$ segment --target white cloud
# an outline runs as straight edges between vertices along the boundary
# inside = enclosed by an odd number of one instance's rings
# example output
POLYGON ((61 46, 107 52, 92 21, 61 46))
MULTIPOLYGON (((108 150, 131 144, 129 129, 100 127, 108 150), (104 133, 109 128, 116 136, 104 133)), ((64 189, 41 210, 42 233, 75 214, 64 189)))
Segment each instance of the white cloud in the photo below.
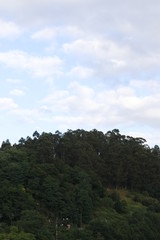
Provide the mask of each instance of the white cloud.
POLYGON ((85 79, 90 77, 94 74, 94 70, 90 68, 82 66, 78 65, 80 66, 73 67, 67 74, 67 75, 77 78, 85 79))
POLYGON ((7 67, 15 69, 19 71, 26 71, 31 73, 36 77, 49 77, 53 75, 56 75, 61 73, 62 60, 58 57, 57 56, 51 57, 36 57, 28 54, 25 52, 16 50, 14 51, 4 52, 0 52, 0 63, 1 63, 7 66, 7 67))
POLYGON ((18 107, 16 103, 10 98, 0 98, 0 111, 9 110, 16 109, 18 107))
POLYGON ((10 91, 10 94, 14 96, 24 96, 25 94, 25 92, 23 90, 19 89, 14 89, 10 91))
POLYGON ((66 43, 63 45, 63 49, 65 53, 70 54, 83 55, 85 59, 87 57, 88 57, 93 60, 92 61, 92 62, 104 65, 106 63, 111 65, 114 67, 119 68, 124 67, 127 65, 126 61, 129 57, 130 55, 130 51, 129 47, 117 43, 108 39, 97 39, 99 38, 91 40, 83 39, 79 39, 74 41, 70 43, 66 43))
POLYGON ((45 28, 43 29, 38 31, 32 34, 31 38, 37 40, 52 40, 56 35, 56 29, 50 28, 45 28))
POLYGON ((137 133, 139 130, 141 136, 149 136, 139 129, 142 128, 149 127, 155 129, 159 126, 160 118, 159 110, 160 100, 159 94, 144 96, 138 96, 134 88, 129 85, 125 87, 123 85, 113 89, 105 89, 83 85, 77 82, 71 83, 67 89, 54 90, 40 102, 41 106, 33 109, 34 108, 21 109, 17 107, 11 99, 0 102, 0 109, 3 104, 6 101, 10 107, 4 108, 9 110, 14 109, 9 113, 16 117, 25 124, 33 125, 37 122, 47 124, 55 124, 57 129, 62 130, 69 128, 77 128, 81 127, 87 129, 97 128, 103 130, 118 127, 127 129, 131 132, 132 127, 137 126, 137 133))
MULTIPOLYGON (((55 119, 57 116, 62 117, 64 114, 68 117, 75 118, 75 124, 77 118, 77 124, 83 124, 87 126, 103 127, 109 125, 128 125, 132 126, 137 124, 155 127, 159 125, 160 118, 159 109, 160 102, 160 98, 158 94, 153 96, 151 95, 143 97, 137 95, 133 88, 127 87, 120 87, 116 89, 112 90, 96 90, 90 87, 81 85, 77 82, 73 82, 67 90, 63 91, 55 91, 45 99, 43 101, 48 112, 50 112, 50 120, 52 119, 51 115, 55 119), (81 118, 81 123, 79 122, 81 118)), ((65 125, 65 119, 64 122, 65 125)))
POLYGON ((71 25, 65 25, 67 26, 63 26, 47 27, 47 26, 35 32, 31 35, 31 39, 36 40, 44 40, 48 41, 51 40, 52 42, 56 40, 56 38, 61 37, 72 39, 72 38, 75 39, 79 37, 86 36, 86 32, 82 30, 82 29, 77 26, 71 25))
POLYGON ((124 41, 120 41, 117 39, 111 39, 107 37, 105 38, 100 38, 97 36, 91 39, 91 36, 87 35, 89 36, 83 38, 72 41, 68 43, 64 43, 62 47, 63 51, 70 57, 77 59, 81 62, 89 62, 94 66, 95 72, 97 71, 99 75, 107 76, 109 74, 114 75, 118 73, 122 73, 125 75, 129 74, 131 75, 145 73, 155 72, 159 69, 160 65, 160 54, 156 50, 147 48, 143 50, 136 49, 133 45, 128 42, 124 41))
POLYGON ((93 96, 95 91, 93 88, 85 85, 82 85, 75 81, 76 82, 72 82, 69 86, 69 89, 76 94, 77 97, 87 96, 89 98, 93 96))
POLYGON ((13 22, 9 21, 5 21, 1 19, 0 20, 0 38, 7 38, 11 39, 20 35, 21 31, 21 30, 18 25, 17 25, 13 22))
POLYGON ((59 30, 61 30, 61 34, 63 34, 67 35, 71 37, 71 36, 74 37, 84 36, 85 35, 85 31, 81 28, 77 27, 79 26, 74 25, 70 25, 65 27, 64 27, 59 30))
POLYGON ((160 80, 149 80, 151 79, 147 80, 146 79, 144 80, 138 80, 134 79, 136 80, 131 80, 130 82, 130 86, 136 89, 142 89, 140 90, 144 91, 144 89, 148 91, 152 91, 156 92, 158 91, 159 93, 160 85, 160 80))
POLYGON ((41 116, 39 111, 37 110, 39 109, 33 108, 21 108, 17 107, 19 108, 14 109, 11 111, 10 112, 10 116, 15 117, 16 117, 17 121, 18 122, 22 122, 20 123, 24 125, 27 124, 33 124, 38 120, 40 119, 40 115, 41 116))
POLYGON ((58 90, 60 91, 55 91, 51 94, 46 97, 42 102, 46 104, 47 104, 48 111, 53 113, 54 112, 68 113, 70 104, 72 103, 70 102, 74 102, 75 96, 70 96, 68 91, 64 90, 58 90))
POLYGON ((7 83, 14 84, 18 84, 22 81, 20 79, 8 78, 6 80, 7 83))
POLYGON ((159 42, 156 37, 160 36, 159 32, 157 30, 159 26, 159 21, 160 17, 159 15, 160 5, 159 1, 155 0, 151 3, 150 0, 133 1, 129 0, 123 0, 123 5, 120 1, 114 0, 113 1, 107 0, 94 1, 92 0, 48 0, 33 0, 35 1, 27 0, 20 1, 16 0, 12 0, 12 5, 9 0, 4 1, 0 1, 0 15, 5 17, 7 15, 17 20, 20 24, 27 25, 31 27, 37 25, 51 24, 58 25, 71 25, 73 22, 77 27, 77 25, 85 29, 89 29, 95 33, 97 32, 103 34, 110 33, 114 35, 119 34, 117 37, 122 37, 121 34, 122 33, 127 37, 132 38, 134 42, 142 38, 149 42, 148 37, 154 41, 159 42), (153 40, 152 36, 156 36, 153 40), (150 31, 152 33, 150 36, 150 31))

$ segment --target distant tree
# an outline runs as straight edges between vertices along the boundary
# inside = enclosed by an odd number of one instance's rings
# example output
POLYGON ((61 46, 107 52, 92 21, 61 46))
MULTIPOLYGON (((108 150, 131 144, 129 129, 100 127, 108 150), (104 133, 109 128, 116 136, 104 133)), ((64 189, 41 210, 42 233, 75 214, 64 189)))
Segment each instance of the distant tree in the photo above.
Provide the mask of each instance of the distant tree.
POLYGON ((35 131, 33 134, 34 139, 38 139, 40 136, 41 135, 37 132, 39 131, 35 131))
POLYGON ((19 141, 20 146, 21 145, 24 145, 25 144, 25 140, 22 136, 19 141))
POLYGON ((158 145, 155 145, 151 150, 154 155, 160 158, 160 149, 158 145))
POLYGON ((8 138, 7 140, 2 142, 1 148, 4 150, 4 149, 12 147, 11 146, 11 144, 8 138))
POLYGON ((53 134, 49 133, 42 133, 36 142, 35 147, 37 162, 40 163, 53 163, 54 155, 54 147, 53 134))

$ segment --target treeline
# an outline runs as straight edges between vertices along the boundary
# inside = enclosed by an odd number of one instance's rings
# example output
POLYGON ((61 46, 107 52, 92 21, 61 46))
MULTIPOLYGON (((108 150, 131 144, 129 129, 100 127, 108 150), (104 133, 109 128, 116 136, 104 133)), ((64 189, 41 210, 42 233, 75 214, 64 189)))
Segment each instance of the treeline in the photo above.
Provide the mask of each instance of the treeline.
POLYGON ((11 145, 8 139, 3 142, 0 149, 0 239, 25 240, 55 240, 56 236, 63 240, 68 239, 98 240, 109 239, 159 239, 160 233, 156 223, 160 223, 160 205, 159 201, 160 197, 160 150, 158 145, 151 149, 147 144, 144 138, 135 138, 120 134, 119 130, 115 129, 106 133, 97 130, 87 131, 78 129, 74 131, 70 130, 64 133, 57 131, 54 134, 50 133, 45 133, 39 134, 36 130, 31 137, 21 138, 18 144, 11 145), (107 187, 109 189, 127 189, 132 192, 141 192, 145 193, 145 197, 135 194, 132 200, 142 205, 140 217, 135 209, 129 210, 129 205, 116 192, 111 193, 106 191, 107 187), (118 223, 120 227, 125 221, 126 227, 126 233, 119 229, 118 235, 114 225, 118 215, 122 218, 118 223), (97 215, 102 209, 109 212, 107 216, 111 217, 104 222, 105 217, 101 214, 97 215), (139 229, 136 238, 130 238, 131 233, 134 237, 134 229, 139 229), (151 217, 154 222, 152 229, 148 228, 151 217), (146 229, 138 228, 141 220, 146 229), (145 238, 145 233, 147 237, 150 232, 152 238, 145 238), (133 219, 130 215, 134 215, 133 219))

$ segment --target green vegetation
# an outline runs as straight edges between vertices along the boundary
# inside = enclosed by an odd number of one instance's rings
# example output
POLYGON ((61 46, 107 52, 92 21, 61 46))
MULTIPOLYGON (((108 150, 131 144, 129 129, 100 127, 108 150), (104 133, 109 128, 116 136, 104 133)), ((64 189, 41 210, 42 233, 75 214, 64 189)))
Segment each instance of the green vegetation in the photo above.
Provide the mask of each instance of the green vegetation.
POLYGON ((87 131, 77 129, 76 131, 69 130, 63 134, 58 131, 54 133, 43 133, 40 135, 36 130, 32 137, 21 138, 18 144, 11 145, 8 139, 3 142, 0 149, 0 240, 54 240, 58 239, 63 240, 133 240, 143 240, 147 239, 156 240, 160 238, 160 150, 157 145, 153 148, 149 147, 144 139, 121 135, 119 130, 115 129, 106 133, 97 130, 87 131))

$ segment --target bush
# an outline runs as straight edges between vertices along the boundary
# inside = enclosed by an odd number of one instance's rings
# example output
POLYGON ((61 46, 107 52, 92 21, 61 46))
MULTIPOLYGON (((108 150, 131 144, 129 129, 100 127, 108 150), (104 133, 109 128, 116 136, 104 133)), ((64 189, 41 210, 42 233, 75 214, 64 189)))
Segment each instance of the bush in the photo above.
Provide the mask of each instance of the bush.
POLYGON ((125 213, 127 209, 126 210, 127 204, 128 203, 124 200, 120 200, 122 201, 116 201, 114 205, 114 209, 119 213, 122 214, 120 213, 125 213))

